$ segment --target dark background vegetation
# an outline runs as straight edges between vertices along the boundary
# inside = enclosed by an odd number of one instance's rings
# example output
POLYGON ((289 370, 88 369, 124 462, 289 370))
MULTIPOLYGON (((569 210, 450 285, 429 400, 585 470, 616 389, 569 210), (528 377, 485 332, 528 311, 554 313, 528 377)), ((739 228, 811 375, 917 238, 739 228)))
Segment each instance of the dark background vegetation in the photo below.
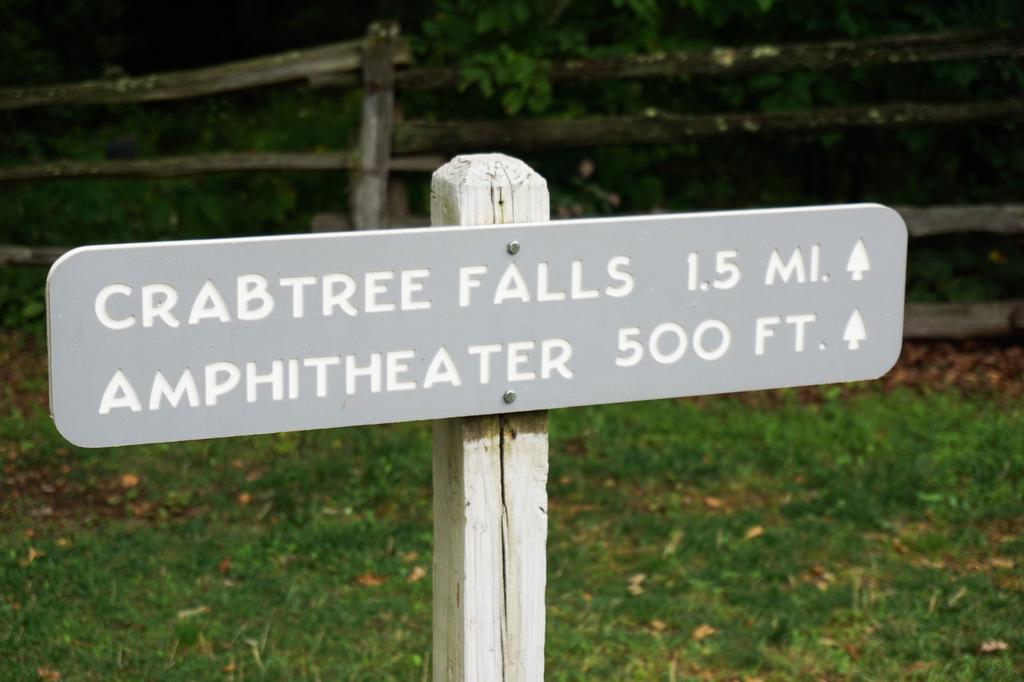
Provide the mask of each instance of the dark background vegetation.
MULTIPOLYGON (((397 19, 413 43, 417 64, 460 65, 464 79, 459 92, 399 93, 401 114, 410 118, 572 117, 639 112, 649 107, 679 112, 771 111, 906 101, 943 103, 1006 98, 1024 91, 1024 71, 1019 60, 993 59, 760 75, 550 84, 545 71, 553 60, 728 45, 863 38, 912 32, 1021 26, 1024 7, 1018 0, 947 2, 858 0, 782 2, 771 0, 610 0, 583 2, 566 0, 327 2, 130 2, 126 0, 0 0, 0 85, 68 82, 123 71, 133 75, 200 66, 362 36, 372 19, 397 19)), ((866 201, 918 205, 1020 201, 1024 182, 1024 152, 1020 125, 992 124, 706 140, 666 146, 607 147, 533 155, 526 159, 549 179, 557 216, 866 201), (593 174, 578 172, 583 160, 592 161, 593 174)), ((346 210, 348 181, 346 174, 233 174, 166 181, 70 181, 0 186, 0 243, 54 245, 303 232, 316 212, 346 210)), ((359 121, 359 92, 287 86, 188 101, 141 105, 53 107, 0 113, 0 163, 11 165, 58 158, 102 159, 114 142, 128 139, 142 157, 205 151, 350 149, 359 121)), ((911 250, 909 297, 921 301, 998 299, 1024 291, 1024 247, 1020 238, 971 235, 917 240, 911 250)), ((0 270, 0 323, 42 328, 42 271, 0 270)), ((426 175, 413 182, 414 213, 427 213, 426 175)))
MULTIPOLYGON (((549 680, 1021 680, 1024 667, 1024 346, 907 344, 900 364, 881 382, 559 410, 551 412, 546 662, 549 680)), ((42 269, 0 268, 0 680, 429 679, 431 627, 430 426, 413 423, 94 450, 77 449, 59 436, 48 414, 42 269)), ((1024 25, 1022 0, 940 2, 867 0, 530 0, 417 2, 0 0, 0 88, 195 67, 362 36, 372 19, 399 19, 421 65, 459 65, 464 85, 458 92, 398 95, 407 118, 573 117, 636 112, 652 106, 679 112, 769 111, 906 101, 946 103, 1016 97, 1024 90, 1024 64, 1004 59, 747 76, 550 85, 546 65, 570 57, 1024 25)), ((564 216, 870 200, 919 205, 1024 202, 1023 126, 996 124, 711 140, 661 147, 606 147, 525 157, 550 180, 554 213, 564 216)), ((346 210, 349 178, 344 173, 265 174, 153 181, 68 181, 0 186, 0 243, 58 245, 308 231, 314 213, 346 210)), ((0 165, 63 158, 98 159, 130 139, 141 157, 214 151, 350 149, 358 131, 360 92, 288 86, 187 101, 142 105, 57 107, 0 113, 0 165)), ((977 234, 912 241, 908 293, 911 301, 978 300, 1023 296, 1024 247, 1020 238, 977 234)), ((426 213, 426 177, 414 177, 413 211, 426 213)))

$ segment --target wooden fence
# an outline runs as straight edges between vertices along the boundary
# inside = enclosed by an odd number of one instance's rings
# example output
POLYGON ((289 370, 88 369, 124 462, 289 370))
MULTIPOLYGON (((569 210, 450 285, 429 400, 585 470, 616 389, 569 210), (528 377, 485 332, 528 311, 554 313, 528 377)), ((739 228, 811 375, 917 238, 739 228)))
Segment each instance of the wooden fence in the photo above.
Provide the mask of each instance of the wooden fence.
MULTIPOLYGON (((451 68, 395 68, 411 64, 411 51, 393 23, 373 24, 364 39, 186 71, 44 86, 0 88, 0 111, 69 104, 113 104, 184 99, 288 83, 306 83, 313 87, 361 87, 363 91, 362 121, 357 149, 312 153, 223 153, 140 159, 89 161, 63 160, 0 168, 0 182, 33 182, 79 178, 166 178, 229 172, 303 171, 351 172, 352 224, 364 230, 388 226, 388 181, 395 172, 431 172, 442 164, 447 153, 485 149, 528 150, 619 144, 664 144, 715 136, 745 136, 865 128, 1024 121, 1024 97, 1018 95, 995 101, 936 104, 905 103, 773 113, 689 115, 650 109, 637 116, 595 117, 571 120, 454 121, 394 120, 395 92, 452 89, 461 85, 460 72, 451 68)), ((1024 29, 906 35, 870 40, 758 46, 661 53, 615 58, 573 60, 549 65, 552 81, 635 79, 778 72, 800 68, 817 70, 963 59, 1024 56, 1024 29)), ((1024 299, 976 304, 908 304, 904 336, 911 338, 1002 336, 1024 333, 1024 299)), ((958 232, 1024 234, 1024 205, 899 207, 913 238, 958 232)), ((66 249, 57 247, 0 246, 0 265, 47 266, 66 249)), ((326 219, 317 225, 338 225, 326 219)))

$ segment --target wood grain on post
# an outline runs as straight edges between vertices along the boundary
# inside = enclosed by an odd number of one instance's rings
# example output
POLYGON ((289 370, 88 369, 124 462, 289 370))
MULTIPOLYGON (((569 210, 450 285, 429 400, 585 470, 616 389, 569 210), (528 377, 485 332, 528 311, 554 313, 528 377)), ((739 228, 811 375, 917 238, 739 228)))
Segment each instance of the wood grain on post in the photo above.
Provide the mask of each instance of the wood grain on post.
MULTIPOLYGON (((531 682, 543 679, 544 663, 548 456, 547 413, 542 411, 434 421, 433 466, 434 507, 433 616, 433 678, 435 682, 531 682)), ((550 216, 547 182, 519 160, 497 154, 458 156, 433 174, 431 197, 431 225, 471 225, 547 221, 550 216)))
POLYGON ((393 50, 399 34, 398 23, 379 22, 371 25, 366 39, 363 60, 363 97, 359 147, 360 168, 356 175, 352 197, 353 224, 357 230, 377 229, 385 226, 387 201, 387 191, 394 110, 394 77, 393 50))

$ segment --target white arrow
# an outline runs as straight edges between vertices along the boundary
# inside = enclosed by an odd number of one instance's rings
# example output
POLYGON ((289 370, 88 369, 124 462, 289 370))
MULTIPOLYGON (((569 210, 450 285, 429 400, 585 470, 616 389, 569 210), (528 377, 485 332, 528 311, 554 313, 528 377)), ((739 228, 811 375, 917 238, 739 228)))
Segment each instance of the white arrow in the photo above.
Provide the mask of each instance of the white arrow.
POLYGON ((858 240, 851 253, 847 263, 846 270, 852 274, 852 281, 861 281, 863 278, 863 273, 870 270, 870 263, 865 245, 862 240, 858 240))
POLYGON ((867 337, 863 319, 858 309, 855 309, 851 315, 846 326, 842 340, 848 342, 848 348, 851 350, 857 350, 860 346, 860 342, 866 340, 867 337))

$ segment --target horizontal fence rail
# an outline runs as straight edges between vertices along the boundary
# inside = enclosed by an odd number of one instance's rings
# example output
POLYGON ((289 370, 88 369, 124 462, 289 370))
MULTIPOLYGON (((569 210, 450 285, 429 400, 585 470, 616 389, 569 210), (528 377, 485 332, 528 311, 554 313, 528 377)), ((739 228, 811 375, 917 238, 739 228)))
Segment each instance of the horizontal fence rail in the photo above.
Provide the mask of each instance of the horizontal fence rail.
MULTIPOLYGON (((745 114, 681 115, 652 110, 641 116, 608 117, 567 120, 544 119, 495 121, 404 121, 395 123, 393 150, 396 154, 409 155, 473 148, 499 147, 522 150, 628 144, 670 144, 701 137, 781 133, 808 133, 849 128, 893 127, 964 122, 1024 121, 1024 98, 999 101, 961 104, 903 104, 823 109, 810 111, 745 114)), ((146 160, 64 161, 0 168, 0 181, 38 181, 62 178, 157 178, 237 171, 311 171, 359 169, 352 153, 326 152, 322 153, 242 153, 168 157, 146 160)), ((393 170, 434 170, 414 157, 403 163, 400 157, 390 165, 393 170)))
MULTIPOLYGON (((580 59, 551 63, 548 76, 554 81, 610 79, 632 79, 774 72, 796 69, 826 69, 871 65, 888 65, 989 57, 1015 57, 1024 55, 1024 29, 984 30, 903 35, 857 41, 842 40, 817 43, 776 44, 653 53, 621 57, 580 59)), ((364 41, 354 40, 203 68, 133 77, 108 78, 68 84, 0 88, 0 111, 61 104, 111 104, 182 99, 305 80, 315 87, 359 87, 364 41)), ((463 81, 459 69, 451 67, 426 67, 396 72, 395 87, 401 90, 430 90, 458 88, 463 81)), ((412 54, 406 42, 397 40, 393 57, 396 64, 410 64, 412 54)))
MULTIPOLYGON (((315 153, 228 153, 164 157, 149 159, 82 161, 66 160, 12 167, 0 168, 0 182, 31 182, 58 179, 115 179, 145 179, 182 177, 230 172, 321 171, 355 170, 359 168, 359 158, 356 152, 319 152, 315 153)), ((394 158, 390 162, 390 170, 431 172, 445 162, 442 156, 414 155, 394 158)))
POLYGON ((66 247, 50 246, 36 246, 30 247, 3 245, 0 249, 0 266, 28 266, 49 267, 62 255, 70 249, 66 247))
MULTIPOLYGON (((1010 57, 1024 55, 1024 29, 1009 29, 997 31, 951 32, 906 35, 859 41, 833 41, 820 43, 768 44, 745 47, 718 47, 707 50, 693 50, 596 59, 583 59, 552 63, 548 75, 552 81, 659 78, 724 74, 746 74, 775 72, 798 69, 824 70, 843 67, 902 64, 985 57, 1010 57)), ((396 85, 399 89, 414 90, 450 89, 461 85, 461 76, 457 68, 416 68, 396 73, 396 85)), ((352 85, 352 81, 330 75, 311 81, 312 85, 352 85)))
MULTIPOLYGON (((37 86, 0 88, 0 110, 11 110, 48 105, 83 104, 111 104, 176 100, 311 79, 325 74, 359 70, 362 64, 364 40, 354 40, 223 64, 210 67, 134 77, 115 77, 76 83, 37 86)), ((393 54, 396 63, 408 63, 412 56, 406 43, 399 41, 393 54)))
POLYGON ((893 127, 971 122, 1024 121, 1024 98, 999 101, 952 104, 903 104, 834 108, 795 112, 683 115, 651 110, 644 115, 574 119, 538 119, 494 121, 432 121, 414 120, 395 123, 395 153, 416 153, 487 147, 520 150, 630 144, 672 144, 699 137, 781 133, 808 133, 853 128, 893 127))
MULTIPOLYGON (((1024 234, 1024 205, 1020 204, 998 205, 913 207, 899 206, 894 207, 904 219, 911 237, 926 237, 942 234, 972 232, 990 232, 1004 234, 1024 234)), ((49 266, 69 248, 52 246, 32 247, 0 245, 0 266, 49 266)), ((429 218, 420 216, 405 216, 403 226, 424 226, 429 224, 429 218)), ((332 226, 341 225, 340 218, 334 214, 320 214, 314 220, 321 219, 332 226)), ((437 159, 416 159, 416 163, 426 166, 431 163, 436 164, 437 159)), ((392 160, 392 164, 401 164, 403 158, 392 160)), ((439 167, 435 164, 431 170, 439 167)))
POLYGON ((899 206, 895 207, 903 218, 912 237, 926 237, 953 233, 984 232, 1002 234, 1024 234, 1024 204, 980 204, 921 207, 899 206))
POLYGON ((913 339, 943 338, 956 339, 979 338, 996 338, 1024 334, 1024 299, 993 302, 956 304, 942 303, 929 304, 909 303, 905 307, 904 338, 913 339))

